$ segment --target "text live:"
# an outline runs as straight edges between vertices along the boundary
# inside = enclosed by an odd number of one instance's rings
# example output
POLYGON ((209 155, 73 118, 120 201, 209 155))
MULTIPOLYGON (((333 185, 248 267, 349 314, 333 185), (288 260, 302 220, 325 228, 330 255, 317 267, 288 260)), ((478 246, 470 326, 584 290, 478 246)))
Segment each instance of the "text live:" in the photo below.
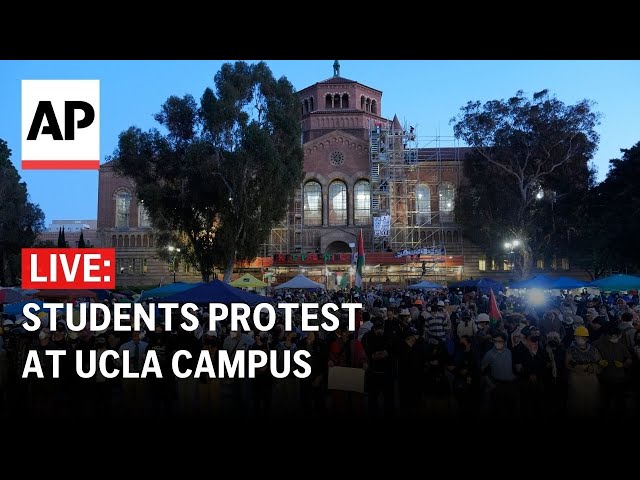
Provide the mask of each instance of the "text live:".
POLYGON ((98 249, 40 248, 22 249, 22 287, 28 289, 115 289, 115 249, 111 248, 98 249))

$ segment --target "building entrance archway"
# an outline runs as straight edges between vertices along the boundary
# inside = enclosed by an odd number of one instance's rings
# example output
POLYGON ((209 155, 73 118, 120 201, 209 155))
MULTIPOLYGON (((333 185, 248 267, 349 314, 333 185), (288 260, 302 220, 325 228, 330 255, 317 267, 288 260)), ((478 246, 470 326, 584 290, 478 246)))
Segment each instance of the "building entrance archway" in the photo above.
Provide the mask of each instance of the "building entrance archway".
POLYGON ((327 246, 326 251, 327 254, 346 253, 351 253, 351 249, 347 243, 343 241, 333 241, 327 246))

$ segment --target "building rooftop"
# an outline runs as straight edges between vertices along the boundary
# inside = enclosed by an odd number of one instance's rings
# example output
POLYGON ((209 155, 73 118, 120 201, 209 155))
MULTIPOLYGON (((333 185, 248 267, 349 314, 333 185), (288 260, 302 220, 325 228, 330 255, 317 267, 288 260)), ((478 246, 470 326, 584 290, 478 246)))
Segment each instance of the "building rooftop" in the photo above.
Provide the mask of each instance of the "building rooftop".
POLYGON ((344 78, 345 77, 331 77, 327 79, 319 82, 317 83, 324 84, 339 84, 358 83, 356 81, 344 78))

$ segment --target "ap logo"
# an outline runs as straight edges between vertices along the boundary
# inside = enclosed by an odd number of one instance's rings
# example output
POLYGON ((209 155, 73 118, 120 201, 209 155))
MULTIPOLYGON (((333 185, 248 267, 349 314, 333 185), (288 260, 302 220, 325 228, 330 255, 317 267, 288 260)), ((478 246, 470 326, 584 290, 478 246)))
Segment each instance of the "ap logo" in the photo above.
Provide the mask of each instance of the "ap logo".
POLYGON ((98 169, 100 158, 100 87, 99 80, 22 80, 22 169, 60 170, 79 169, 98 169))

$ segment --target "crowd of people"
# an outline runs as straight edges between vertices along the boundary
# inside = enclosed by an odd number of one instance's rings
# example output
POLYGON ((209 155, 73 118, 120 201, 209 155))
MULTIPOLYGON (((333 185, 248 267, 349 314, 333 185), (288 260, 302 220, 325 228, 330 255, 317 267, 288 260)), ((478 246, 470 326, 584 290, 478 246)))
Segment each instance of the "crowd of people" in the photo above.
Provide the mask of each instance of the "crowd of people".
MULTIPOLYGON (((206 306, 197 314, 202 325, 194 332, 186 332, 175 324, 172 331, 165 331, 161 323, 154 331, 120 332, 69 331, 59 318, 54 333, 45 327, 36 332, 27 332, 22 315, 2 315, 0 343, 0 410, 24 409, 37 416, 55 412, 114 415, 129 413, 150 414, 259 416, 285 414, 393 417, 411 416, 438 417, 454 415, 464 418, 489 415, 560 416, 611 416, 636 415, 640 410, 640 319, 637 292, 591 295, 549 294, 536 306, 524 295, 496 293, 496 303, 501 315, 490 318, 489 292, 384 290, 372 288, 363 292, 349 291, 318 292, 292 291, 273 294, 273 302, 362 303, 355 332, 348 329, 347 312, 343 311, 339 328, 332 332, 285 331, 282 317, 269 333, 252 328, 241 332, 230 331, 229 322, 221 322, 216 330, 208 330, 206 306), (199 351, 208 350, 213 359, 221 349, 232 355, 237 351, 254 349, 280 354, 301 349, 310 352, 311 375, 301 379, 292 374, 284 378, 274 378, 266 367, 258 370, 254 378, 175 378, 170 369, 172 354, 180 349, 193 353, 193 359, 181 358, 182 369, 194 368, 199 351), (107 361, 108 371, 121 366, 123 356, 128 357, 130 371, 141 372, 148 352, 155 351, 164 374, 162 378, 109 378, 99 371, 87 380, 76 375, 75 355, 77 351, 95 351, 98 363, 105 351, 114 350, 120 355, 107 361), (329 372, 337 366, 364 370, 365 391, 347 391, 329 388, 329 372), (46 378, 21 378, 29 351, 37 351, 46 378), (44 354, 51 349, 64 350, 58 379, 52 377, 52 357, 44 354)), ((84 372, 92 365, 82 365, 84 372)))

